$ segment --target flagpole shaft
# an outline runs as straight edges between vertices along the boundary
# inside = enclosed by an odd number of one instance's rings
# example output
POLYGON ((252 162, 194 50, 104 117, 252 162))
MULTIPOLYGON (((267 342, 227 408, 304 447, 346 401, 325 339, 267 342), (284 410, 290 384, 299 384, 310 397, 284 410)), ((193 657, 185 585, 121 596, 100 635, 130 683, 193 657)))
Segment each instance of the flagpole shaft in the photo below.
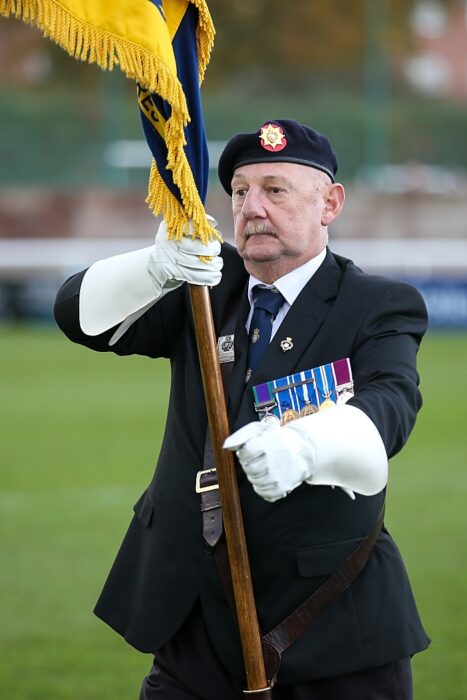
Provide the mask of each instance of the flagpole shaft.
POLYGON ((217 471, 223 514, 224 526, 237 615, 247 680, 248 690, 265 691, 257 696, 265 699, 272 698, 271 691, 267 689, 267 683, 259 624, 257 617, 240 500, 232 452, 222 449, 223 442, 230 432, 217 351, 217 345, 208 290, 206 286, 189 285, 206 404, 215 464, 217 471))

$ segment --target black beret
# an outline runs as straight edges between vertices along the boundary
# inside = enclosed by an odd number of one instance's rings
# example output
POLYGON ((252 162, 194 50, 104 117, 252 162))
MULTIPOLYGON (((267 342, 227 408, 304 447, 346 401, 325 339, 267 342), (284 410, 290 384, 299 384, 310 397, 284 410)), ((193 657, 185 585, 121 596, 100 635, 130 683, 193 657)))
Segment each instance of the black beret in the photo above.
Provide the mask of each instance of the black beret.
POLYGON ((327 137, 309 127, 292 120, 280 119, 265 122, 258 131, 250 133, 240 133, 231 138, 226 145, 219 159, 218 170, 220 182, 228 194, 232 194, 231 183, 234 170, 241 165, 265 162, 286 162, 297 163, 318 169, 329 175, 333 182, 338 169, 337 158, 327 137))

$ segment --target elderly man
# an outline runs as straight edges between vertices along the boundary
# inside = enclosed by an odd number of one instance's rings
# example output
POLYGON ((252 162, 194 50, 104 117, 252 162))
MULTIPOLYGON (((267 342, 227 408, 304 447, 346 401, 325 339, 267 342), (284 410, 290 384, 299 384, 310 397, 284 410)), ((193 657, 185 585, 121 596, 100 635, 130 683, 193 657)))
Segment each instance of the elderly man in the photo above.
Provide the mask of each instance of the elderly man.
POLYGON ((291 120, 270 120, 255 132, 236 135, 228 143, 219 161, 219 179, 232 200, 236 247, 212 243, 205 247, 195 239, 168 240, 163 223, 152 247, 99 262, 67 281, 58 294, 55 310, 57 322, 70 339, 95 350, 171 359, 172 387, 165 434, 154 477, 134 508, 135 514, 94 612, 138 649, 154 654, 154 664, 141 689, 141 699, 240 699, 246 685, 236 624, 219 569, 222 540, 218 523, 220 504, 215 502, 213 520, 205 500, 206 491, 206 465, 207 419, 186 282, 209 285, 232 430, 224 446, 237 454, 239 485, 260 627, 267 634, 318 591, 329 590, 332 578, 348 581, 334 589, 331 603, 320 608, 312 625, 303 624, 283 654, 272 696, 278 700, 409 700, 412 696, 410 658, 430 644, 420 622, 402 559, 382 520, 388 459, 404 446, 421 405, 415 356, 426 327, 426 309, 417 291, 402 283, 365 274, 349 260, 333 254, 328 247, 328 228, 344 206, 344 187, 336 181, 337 159, 327 137, 291 120), (200 261, 199 255, 211 255, 211 262, 200 261))

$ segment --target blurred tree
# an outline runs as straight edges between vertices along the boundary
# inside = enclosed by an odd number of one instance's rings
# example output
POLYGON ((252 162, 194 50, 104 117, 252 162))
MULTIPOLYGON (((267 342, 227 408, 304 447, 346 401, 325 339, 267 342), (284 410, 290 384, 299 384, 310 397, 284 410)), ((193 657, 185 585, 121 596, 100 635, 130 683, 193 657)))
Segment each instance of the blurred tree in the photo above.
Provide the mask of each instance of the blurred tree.
MULTIPOLYGON (((208 73, 208 88, 218 89, 227 78, 255 90, 261 89, 265 92, 281 90, 292 91, 311 81, 319 83, 327 81, 345 81, 351 76, 360 81, 365 55, 368 3, 376 6, 380 0, 332 0, 328 2, 301 2, 285 3, 281 0, 238 0, 234 3, 227 3, 223 0, 209 0, 209 5, 217 31, 215 51, 208 73)), ((416 0, 390 0, 388 24, 386 30, 386 51, 399 53, 410 40, 408 16, 416 0)))

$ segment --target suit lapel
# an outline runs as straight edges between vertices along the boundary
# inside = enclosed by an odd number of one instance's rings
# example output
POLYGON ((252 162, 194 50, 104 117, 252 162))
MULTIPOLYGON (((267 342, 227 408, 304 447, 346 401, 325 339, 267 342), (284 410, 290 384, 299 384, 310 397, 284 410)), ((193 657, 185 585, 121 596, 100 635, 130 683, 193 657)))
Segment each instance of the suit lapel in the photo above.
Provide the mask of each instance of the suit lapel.
POLYGON ((235 363, 233 372, 229 382, 228 401, 228 411, 231 424, 233 418, 236 414, 245 388, 245 381, 248 346, 248 337, 245 326, 250 309, 247 292, 248 286, 246 284, 241 299, 235 329, 234 343, 235 355, 235 363))
POLYGON ((237 356, 236 348, 236 365, 231 384, 230 416, 232 425, 242 422, 241 416, 237 416, 240 406, 242 397, 246 396, 247 409, 252 402, 252 386, 299 371, 301 358, 307 350, 327 317, 337 294, 342 271, 329 251, 322 265, 305 286, 289 310, 284 320, 278 329, 259 365, 248 383, 244 385, 248 339, 244 326, 249 309, 248 301, 246 298, 246 311, 243 303, 243 314, 239 315, 237 323, 236 340, 241 338, 241 355, 237 356), (281 346, 281 341, 291 338, 292 348, 284 351, 281 346), (242 329, 237 328, 241 322, 242 329))
POLYGON ((254 385, 281 376, 293 373, 297 368, 303 354, 311 344, 327 316, 337 293, 340 277, 340 269, 329 251, 324 262, 312 278, 305 286, 288 312, 284 320, 274 336, 257 369, 253 374, 250 384, 254 385), (291 349, 283 350, 280 343, 290 337, 292 345, 291 349))

